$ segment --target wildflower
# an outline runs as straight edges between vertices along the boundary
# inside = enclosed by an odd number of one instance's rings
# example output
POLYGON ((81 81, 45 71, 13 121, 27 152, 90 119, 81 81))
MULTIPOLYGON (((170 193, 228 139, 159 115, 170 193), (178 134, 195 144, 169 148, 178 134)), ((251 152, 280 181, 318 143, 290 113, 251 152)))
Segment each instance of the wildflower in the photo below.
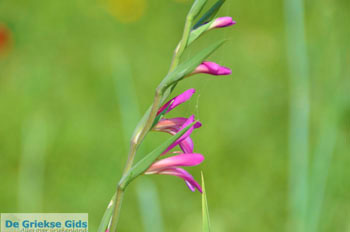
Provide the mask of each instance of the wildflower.
POLYGON ((154 162, 150 167, 144 174, 154 174, 169 175, 176 176, 183 179, 191 191, 195 191, 195 189, 202 193, 202 190, 200 186, 189 173, 180 167, 187 166, 195 166, 201 163, 204 159, 203 155, 195 153, 188 154, 181 154, 173 156, 154 162))
MULTIPOLYGON (((204 159, 203 154, 193 153, 194 147, 193 142, 190 136, 194 129, 201 127, 201 122, 195 122, 194 115, 193 115, 188 118, 183 117, 169 118, 171 119, 163 118, 159 120, 152 130, 154 131, 165 132, 174 135, 193 123, 195 124, 189 129, 178 139, 167 148, 161 155, 172 154, 178 154, 154 162, 144 174, 153 174, 172 175, 183 179, 191 191, 198 189, 199 192, 203 192, 200 186, 188 172, 180 167, 187 166, 194 166, 200 164, 204 159), (182 151, 177 151, 169 152, 178 145, 182 151)), ((157 115, 166 114, 179 105, 190 99, 195 92, 195 89, 189 89, 175 97, 163 105, 158 111, 157 115)))
POLYGON ((168 110, 165 113, 165 114, 169 112, 176 107, 181 104, 185 102, 190 99, 195 92, 195 89, 192 88, 187 90, 186 91, 170 100, 161 107, 160 108, 158 111, 157 115, 158 115, 166 109, 168 110))
MULTIPOLYGON (((160 119, 158 123, 154 126, 153 131, 157 131, 164 132, 174 135, 187 126, 194 122, 194 117, 193 115, 187 119, 182 117, 166 119, 167 118, 160 119)), ((184 153, 193 153, 193 142, 190 136, 194 129, 201 127, 201 122, 196 122, 188 131, 166 150, 162 153, 165 154, 170 150, 176 146, 179 145, 184 153)), ((195 92, 195 89, 192 88, 187 90, 183 93, 175 97, 163 105, 158 112, 158 116, 162 112, 166 110, 165 114, 169 112, 176 107, 190 99, 195 92)))
POLYGON ((232 73, 231 69, 227 68, 228 67, 221 66, 213 62, 205 61, 204 60, 191 74, 191 75, 201 73, 209 74, 214 75, 229 75, 232 73))

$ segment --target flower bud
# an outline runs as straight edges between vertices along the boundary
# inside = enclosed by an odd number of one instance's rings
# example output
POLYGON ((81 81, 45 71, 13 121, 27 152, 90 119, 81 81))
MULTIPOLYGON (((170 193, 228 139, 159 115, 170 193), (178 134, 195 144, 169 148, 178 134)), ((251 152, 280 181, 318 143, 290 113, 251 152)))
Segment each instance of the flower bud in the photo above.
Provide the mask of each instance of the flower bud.
POLYGON ((227 68, 228 67, 221 66, 213 62, 212 62, 204 61, 206 62, 202 62, 192 73, 193 74, 204 73, 214 75, 229 75, 232 73, 231 69, 227 68))
POLYGON ((210 29, 217 28, 227 27, 233 25, 237 23, 231 19, 233 18, 231 17, 222 17, 215 19, 215 21, 210 25, 210 29))

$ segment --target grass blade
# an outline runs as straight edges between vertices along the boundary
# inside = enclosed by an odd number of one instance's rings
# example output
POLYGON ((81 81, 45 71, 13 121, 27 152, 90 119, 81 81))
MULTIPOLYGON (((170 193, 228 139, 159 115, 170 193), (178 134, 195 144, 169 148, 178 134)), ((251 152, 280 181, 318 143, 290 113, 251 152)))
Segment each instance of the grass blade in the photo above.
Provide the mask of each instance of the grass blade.
POLYGON ((289 155, 290 159, 289 188, 289 204, 290 230, 294 232, 306 232, 306 221, 308 206, 308 193, 309 189, 308 185, 309 147, 309 110, 310 112, 309 69, 305 31, 304 8, 304 0, 285 0, 285 7, 287 47, 287 54, 290 76, 290 111, 289 134, 289 155))
POLYGON ((159 195, 155 184, 150 178, 146 178, 141 181, 137 183, 137 195, 139 200, 140 212, 142 220, 144 227, 144 232, 164 232, 163 225, 163 221, 160 204, 159 199, 159 195))
POLYGON ((45 192, 44 188, 45 170, 45 161, 50 140, 49 142, 51 125, 47 118, 46 114, 41 112, 36 114, 26 122, 23 128, 22 151, 19 168, 18 193, 18 199, 19 211, 33 211, 42 209, 43 197, 45 192))
POLYGON ((204 180, 203 173, 204 172, 201 172, 202 186, 202 192, 203 190, 202 197, 202 218, 203 228, 203 232, 209 232, 211 231, 210 220, 208 206, 206 193, 204 180))

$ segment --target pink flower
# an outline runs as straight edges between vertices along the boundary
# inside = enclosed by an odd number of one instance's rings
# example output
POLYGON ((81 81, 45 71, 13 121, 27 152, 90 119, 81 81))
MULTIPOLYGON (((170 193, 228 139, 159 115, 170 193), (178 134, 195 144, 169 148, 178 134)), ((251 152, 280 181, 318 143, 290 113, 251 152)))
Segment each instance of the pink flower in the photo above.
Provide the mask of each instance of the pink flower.
MULTIPOLYGON (((188 172, 183 169, 178 167, 185 166, 194 166, 200 164, 204 159, 203 155, 195 153, 193 153, 193 142, 190 136, 192 132, 195 128, 198 128, 202 125, 197 121, 190 129, 166 149, 162 154, 179 154, 170 157, 159 160, 153 163, 150 167, 144 174, 156 174, 171 175, 179 177, 183 179, 191 191, 195 191, 196 188, 202 193, 201 187, 188 172), (169 151, 176 147, 178 144, 182 151, 183 152, 173 152, 169 153, 169 151)), ((194 117, 193 115, 187 119, 183 118, 161 119, 158 123, 154 128, 155 131, 159 131, 166 132, 170 134, 174 135, 194 122, 194 117)))
POLYGON ((222 17, 218 18, 211 24, 209 29, 219 28, 226 27, 236 24, 236 22, 232 20, 232 17, 222 17))
POLYGON ((229 75, 232 73, 231 69, 227 68, 228 67, 221 66, 213 62, 205 61, 204 60, 192 73, 192 74, 205 73, 205 74, 218 75, 229 75))
MULTIPOLYGON (((162 119, 159 121, 153 129, 154 131, 165 132, 174 135, 193 122, 194 122, 194 116, 189 117, 191 118, 180 118, 162 119)), ((196 122, 192 128, 188 130, 184 136, 183 136, 176 142, 165 151, 165 153, 167 152, 177 145, 179 145, 183 152, 186 153, 192 153, 193 151, 193 142, 190 136, 193 130, 198 128, 202 126, 200 122, 196 122)))
POLYGON ((158 115, 162 112, 167 108, 168 108, 166 112, 164 113, 168 113, 169 112, 176 107, 181 104, 185 102, 190 99, 195 92, 195 89, 192 88, 187 90, 186 91, 170 100, 161 107, 160 108, 158 111, 157 115, 158 115))
MULTIPOLYGON (((167 118, 160 119, 158 123, 154 126, 152 130, 156 131, 165 132, 174 135, 195 121, 193 114, 191 117, 187 118, 180 117, 176 118, 166 119, 167 118)), ((201 127, 201 122, 196 122, 187 132, 167 149, 162 153, 165 154, 173 148, 178 144, 184 153, 193 153, 193 142, 190 136, 194 129, 201 127)), ((185 102, 190 99, 195 92, 195 89, 190 89, 175 97, 163 105, 158 111, 158 115, 166 109, 165 115, 166 114, 177 106, 185 102)))
MULTIPOLYGON (((165 150, 164 153, 165 154, 178 145, 179 145, 183 152, 186 153, 192 153, 193 151, 193 142, 190 136, 193 131, 195 128, 199 128, 201 125, 201 123, 197 122, 183 135, 176 141, 165 150)), ((170 134, 175 134, 188 126, 194 122, 194 115, 193 115, 187 119, 177 131, 170 132, 170 134)))
POLYGON ((181 154, 173 156, 154 162, 150 167, 144 174, 154 174, 171 175, 176 176, 183 179, 191 191, 195 191, 195 189, 202 193, 202 190, 200 186, 189 173, 180 167, 185 166, 195 166, 201 163, 204 159, 203 155, 195 153, 190 154, 181 154))
MULTIPOLYGON (((174 135, 193 123, 195 124, 189 129, 163 152, 162 155, 171 154, 178 154, 173 156, 159 160, 154 162, 144 174, 156 174, 171 175, 179 177, 183 179, 191 191, 198 189, 199 192, 203 192, 200 186, 189 173, 180 167, 185 166, 194 166, 200 164, 204 159, 203 155, 195 153, 193 153, 194 147, 193 142, 190 136, 194 129, 201 127, 201 122, 195 122, 194 115, 193 115, 188 118, 180 117, 167 119, 165 118, 160 119, 152 129, 154 131, 165 132, 174 135), (169 152, 178 145, 182 151, 177 151, 169 152)), ((190 89, 175 97, 163 105, 158 111, 157 116, 163 112, 163 116, 179 105, 190 99, 195 92, 195 89, 190 89)))

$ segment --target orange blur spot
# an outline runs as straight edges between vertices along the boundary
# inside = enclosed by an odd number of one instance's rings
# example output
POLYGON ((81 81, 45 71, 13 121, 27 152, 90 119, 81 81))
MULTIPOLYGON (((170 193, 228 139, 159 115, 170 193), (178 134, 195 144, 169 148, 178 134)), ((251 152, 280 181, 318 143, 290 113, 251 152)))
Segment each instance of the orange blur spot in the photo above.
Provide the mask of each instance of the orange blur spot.
POLYGON ((5 25, 0 23, 0 55, 6 54, 10 47, 10 41, 11 35, 10 31, 5 25))

